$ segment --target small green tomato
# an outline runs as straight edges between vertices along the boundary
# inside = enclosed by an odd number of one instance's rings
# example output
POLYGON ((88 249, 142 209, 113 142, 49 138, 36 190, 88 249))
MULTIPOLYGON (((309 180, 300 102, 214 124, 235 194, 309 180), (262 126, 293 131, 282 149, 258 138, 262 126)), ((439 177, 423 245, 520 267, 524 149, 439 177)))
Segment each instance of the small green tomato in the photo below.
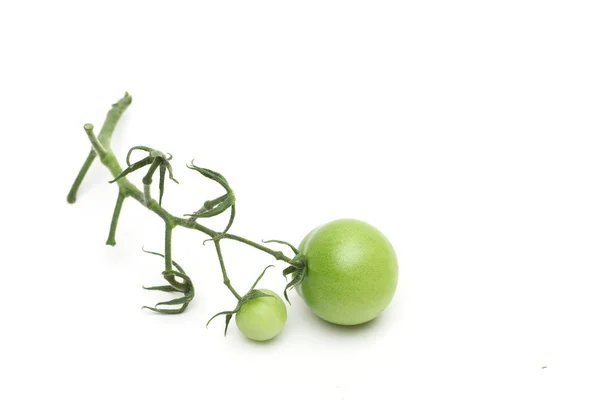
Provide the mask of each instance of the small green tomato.
POLYGON ((287 309, 282 299, 273 291, 266 289, 258 289, 261 291, 274 297, 261 297, 253 299, 243 304, 235 316, 236 324, 242 333, 249 338, 258 341, 264 341, 272 339, 281 331, 287 320, 287 309))

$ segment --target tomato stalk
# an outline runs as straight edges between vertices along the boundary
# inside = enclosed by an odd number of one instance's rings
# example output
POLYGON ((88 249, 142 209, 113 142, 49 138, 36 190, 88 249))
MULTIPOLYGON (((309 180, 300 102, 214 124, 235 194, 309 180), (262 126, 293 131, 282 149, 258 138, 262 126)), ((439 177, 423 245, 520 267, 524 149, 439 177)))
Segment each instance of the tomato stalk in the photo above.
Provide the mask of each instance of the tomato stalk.
MULTIPOLYGON (((181 267, 172 260, 171 242, 173 229, 178 226, 202 232, 214 241, 216 250, 225 284, 238 301, 245 298, 235 291, 227 274, 220 245, 220 240, 227 239, 242 243, 269 254, 278 260, 300 267, 297 257, 289 258, 281 252, 237 235, 227 233, 235 217, 235 195, 224 177, 220 173, 192 165, 188 167, 217 182, 225 188, 226 195, 211 201, 207 201, 201 209, 187 218, 174 216, 162 207, 165 174, 168 170, 170 179, 178 183, 173 177, 169 161, 171 156, 144 146, 135 146, 129 152, 126 159, 128 168, 123 171, 111 147, 111 141, 116 125, 123 113, 131 103, 132 99, 127 92, 124 97, 112 105, 106 116, 104 123, 98 136, 93 133, 93 124, 85 124, 84 129, 92 146, 92 149, 75 179, 67 197, 68 203, 75 203, 77 192, 91 165, 97 157, 110 172, 118 186, 119 191, 112 218, 108 238, 106 244, 114 246, 116 242, 115 236, 119 218, 125 199, 132 198, 161 218, 165 224, 165 242, 164 255, 152 252, 147 252, 163 257, 165 262, 163 277, 170 285, 150 287, 146 289, 170 292, 174 291, 184 293, 183 297, 168 302, 158 303, 156 307, 145 307, 152 310, 169 314, 183 312, 194 295, 192 282, 181 267), (229 208, 231 213, 229 222, 223 232, 218 232, 198 223, 196 219, 211 217, 221 213, 229 208), (126 174, 150 164, 150 168, 143 180, 143 191, 127 179, 126 174), (158 168, 160 176, 159 186, 160 194, 158 202, 150 196, 150 187, 152 176, 158 168), (130 164, 130 156, 133 150, 148 151, 148 157, 135 163, 130 164), (178 309, 159 309, 158 305, 178 305, 183 305, 178 309)), ((296 254, 296 249, 290 245, 296 254)))
POLYGON ((118 221, 122 207, 124 201, 126 196, 120 191, 119 191, 112 217, 111 222, 108 238, 105 244, 113 246, 117 244, 115 238, 118 221))
POLYGON ((241 300, 241 296, 237 293, 231 284, 230 280, 227 274, 226 269, 223 258, 220 243, 220 239, 214 240, 215 247, 218 257, 222 273, 223 278, 223 282, 231 292, 235 296, 237 300, 241 300))
POLYGON ((79 188, 87 172, 91 166, 97 155, 96 151, 92 148, 81 169, 76 177, 67 197, 67 201, 72 204, 76 202, 76 195, 79 188))

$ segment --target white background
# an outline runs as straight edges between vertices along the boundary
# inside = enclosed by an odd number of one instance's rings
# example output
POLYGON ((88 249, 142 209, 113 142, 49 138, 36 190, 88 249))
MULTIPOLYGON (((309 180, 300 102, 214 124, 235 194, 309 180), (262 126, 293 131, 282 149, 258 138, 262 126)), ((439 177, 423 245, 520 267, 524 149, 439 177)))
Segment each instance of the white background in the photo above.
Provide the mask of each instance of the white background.
MULTIPOLYGON (((0 397, 4 399, 238 398, 263 399, 568 399, 600 399, 600 293, 599 289, 600 191, 600 10, 596 1, 519 1, 368 1, 72 2, 5 2, 0 8, 0 133, 2 137, 2 327, 0 331, 0 397), (174 233, 174 259, 185 267, 196 284, 197 297, 183 316, 161 316, 139 309, 166 297, 140 287, 160 283, 161 260, 141 252, 141 246, 161 252, 162 222, 132 200, 125 203, 114 248, 104 246, 116 193, 108 172, 96 163, 82 185, 76 205, 66 204, 67 191, 90 147, 82 127, 88 121, 100 128, 107 110, 128 90, 134 99, 115 132, 113 146, 121 161, 131 146, 143 144, 171 152, 178 185, 167 183, 164 206, 177 215, 193 211, 217 190, 184 166, 189 160, 224 173, 238 196, 238 218, 232 230, 254 240, 277 238, 298 243, 314 226, 339 217, 358 217, 375 225, 395 244, 400 264, 400 280, 395 300, 379 318, 363 327, 339 328, 315 319, 294 292, 286 328, 274 341, 261 345, 245 339, 233 324, 226 339, 222 335, 223 319, 204 328, 210 315, 235 305, 222 283, 213 248, 201 245, 203 235, 178 228, 174 233)), ((272 258, 229 242, 224 250, 232 281, 243 292, 272 258)), ((267 273, 262 286, 281 291, 285 284, 281 264, 267 273)))

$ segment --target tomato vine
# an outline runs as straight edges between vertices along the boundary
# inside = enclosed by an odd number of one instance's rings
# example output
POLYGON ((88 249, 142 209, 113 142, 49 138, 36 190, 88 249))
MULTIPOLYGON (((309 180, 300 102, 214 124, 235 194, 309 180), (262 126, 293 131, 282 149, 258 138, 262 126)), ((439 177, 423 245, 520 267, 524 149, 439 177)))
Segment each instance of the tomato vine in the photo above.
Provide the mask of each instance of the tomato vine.
MULTIPOLYGON (((146 146, 135 146, 129 150, 126 158, 127 168, 123 170, 111 148, 112 135, 119 120, 133 100, 127 92, 124 97, 112 105, 98 135, 94 134, 93 124, 85 124, 84 128, 92 147, 84 163, 75 179, 67 197, 68 203, 75 203, 78 190, 90 167, 97 157, 114 178, 109 182, 118 184, 118 191, 106 245, 116 246, 116 232, 123 204, 126 199, 133 199, 162 219, 165 225, 164 242, 164 254, 143 250, 148 253, 163 257, 165 270, 161 273, 169 285, 148 287, 144 289, 181 293, 182 297, 170 301, 160 302, 153 307, 143 307, 164 314, 177 314, 185 311, 194 296, 194 287, 191 280, 182 267, 172 259, 172 231, 178 227, 200 231, 210 238, 206 239, 213 241, 221 269, 224 284, 238 301, 237 311, 246 302, 261 296, 272 296, 254 289, 264 272, 258 278, 247 294, 241 295, 235 290, 228 276, 221 248, 221 240, 231 240, 239 242, 271 255, 277 260, 285 262, 290 266, 284 272, 289 273, 291 269, 301 271, 305 269, 305 259, 297 254, 297 249, 285 242, 274 240, 263 243, 274 242, 290 246, 295 255, 291 258, 286 256, 283 252, 228 232, 235 218, 235 195, 228 182, 220 173, 191 164, 186 166, 223 186, 225 194, 215 199, 207 200, 196 212, 180 217, 173 215, 162 207, 166 175, 176 183, 170 162, 172 156, 146 146), (230 218, 226 227, 221 231, 215 231, 197 222, 198 219, 214 217, 228 210, 230 211, 230 218), (143 191, 126 178, 129 173, 148 166, 148 171, 142 180, 143 191), (159 200, 155 200, 151 194, 152 179, 157 170, 159 174, 159 200), (131 164, 130 157, 135 150, 148 152, 148 156, 131 164), (175 308, 163 306, 180 306, 175 308)), ((234 311, 216 314, 227 315, 225 332, 234 311)), ((287 299, 287 291, 299 281, 295 279, 284 290, 287 299)))

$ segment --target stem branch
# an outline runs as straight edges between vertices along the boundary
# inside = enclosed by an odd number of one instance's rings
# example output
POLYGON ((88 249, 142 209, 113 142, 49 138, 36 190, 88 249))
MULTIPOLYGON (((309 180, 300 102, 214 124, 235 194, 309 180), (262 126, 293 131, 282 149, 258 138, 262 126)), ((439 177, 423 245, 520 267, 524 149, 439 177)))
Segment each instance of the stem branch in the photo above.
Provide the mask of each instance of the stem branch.
POLYGON ((90 152, 78 174, 75 179, 69 192, 67 197, 67 201, 72 204, 75 203, 76 199, 77 192, 84 178, 96 157, 97 155, 96 151, 92 148, 90 152))
POLYGON ((164 250, 165 258, 165 270, 167 271, 171 271, 172 269, 172 248, 171 244, 172 236, 173 225, 172 227, 169 223, 165 223, 165 252, 164 250))
POLYGON ((221 238, 237 241, 245 244, 255 248, 271 255, 277 260, 286 261, 284 262, 290 263, 291 259, 287 257, 280 251, 273 250, 267 247, 244 238, 233 234, 226 233, 221 238))
POLYGON ((93 132, 93 125, 89 123, 84 124, 84 129, 89 139, 92 144, 93 149, 97 152, 101 159, 105 156, 107 151, 104 147, 99 141, 98 139, 93 132))
POLYGON ((112 246, 116 245, 115 237, 118 221, 122 207, 125 197, 125 195, 119 191, 112 218, 111 223, 110 229, 108 237, 106 244, 112 246))
POLYGON ((241 298, 241 297, 235 290, 231 284, 227 274, 222 254, 220 244, 220 240, 218 239, 214 241, 214 242, 222 272, 223 278, 223 283, 228 287, 231 292, 236 298, 238 300, 242 299, 241 298))
MULTIPOLYGON (((116 229, 124 198, 131 197, 165 221, 165 272, 172 272, 171 238, 173 229, 177 226, 198 230, 211 238, 216 238, 215 245, 222 271, 224 283, 238 300, 242 298, 232 287, 226 271, 220 245, 220 239, 228 239, 243 243, 271 255, 277 260, 291 263, 291 259, 285 256, 281 251, 277 251, 239 236, 227 233, 222 234, 200 224, 196 222, 196 218, 182 218, 174 216, 164 209, 160 204, 129 181, 125 176, 116 181, 119 188, 119 196, 116 203, 107 244, 114 245, 116 229)), ((85 125, 86 132, 93 147, 75 180, 67 197, 69 203, 75 202, 77 192, 87 172, 95 158, 98 154, 102 163, 109 171, 114 178, 120 175, 123 171, 111 147, 111 138, 117 123, 126 109, 131 103, 131 97, 127 92, 124 97, 114 104, 108 112, 100 133, 97 138, 93 133, 93 128, 90 123, 85 125)), ((176 287, 183 287, 183 285, 175 280, 174 276, 170 276, 169 281, 176 287)), ((149 186, 145 189, 149 192, 149 186)))

